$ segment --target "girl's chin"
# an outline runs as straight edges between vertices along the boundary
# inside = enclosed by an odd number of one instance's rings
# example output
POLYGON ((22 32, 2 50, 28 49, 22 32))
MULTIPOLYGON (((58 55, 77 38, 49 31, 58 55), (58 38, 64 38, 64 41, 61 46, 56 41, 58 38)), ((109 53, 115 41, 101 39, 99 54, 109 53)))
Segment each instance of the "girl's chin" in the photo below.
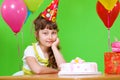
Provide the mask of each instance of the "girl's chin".
POLYGON ((47 47, 51 47, 52 45, 53 44, 49 44, 48 46, 47 44, 47 47))

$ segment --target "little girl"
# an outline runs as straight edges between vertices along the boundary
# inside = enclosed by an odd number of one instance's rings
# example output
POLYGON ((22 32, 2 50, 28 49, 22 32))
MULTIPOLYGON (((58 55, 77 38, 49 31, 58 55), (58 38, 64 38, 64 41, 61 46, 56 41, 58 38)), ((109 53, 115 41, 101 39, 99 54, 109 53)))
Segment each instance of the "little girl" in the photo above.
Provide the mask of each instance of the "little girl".
POLYGON ((59 41, 59 39, 57 35, 58 33, 58 28, 56 23, 51 21, 49 21, 45 19, 41 16, 41 13, 36 19, 34 22, 35 26, 35 32, 36 38, 38 42, 31 45, 26 48, 24 53, 23 60, 23 70, 24 74, 41 74, 52 73, 56 73, 58 72, 60 68, 60 64, 63 63, 65 63, 65 61, 61 54, 59 50, 59 45, 58 47, 59 41))

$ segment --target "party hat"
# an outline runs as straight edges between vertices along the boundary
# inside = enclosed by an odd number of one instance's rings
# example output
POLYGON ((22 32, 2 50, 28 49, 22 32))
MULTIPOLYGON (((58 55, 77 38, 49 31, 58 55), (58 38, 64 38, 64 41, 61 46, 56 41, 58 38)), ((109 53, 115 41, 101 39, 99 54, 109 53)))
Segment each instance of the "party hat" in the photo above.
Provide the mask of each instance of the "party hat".
POLYGON ((50 4, 45 10, 45 11, 42 12, 41 16, 45 18, 47 20, 54 22, 56 21, 56 17, 57 13, 58 5, 59 0, 53 0, 50 4))

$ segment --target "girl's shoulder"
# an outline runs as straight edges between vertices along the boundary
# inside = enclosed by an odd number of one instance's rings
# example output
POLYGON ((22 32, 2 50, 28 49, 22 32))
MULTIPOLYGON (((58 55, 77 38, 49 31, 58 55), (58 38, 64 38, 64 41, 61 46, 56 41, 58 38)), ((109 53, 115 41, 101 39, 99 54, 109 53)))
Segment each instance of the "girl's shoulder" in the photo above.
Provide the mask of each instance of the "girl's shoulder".
MULTIPOLYGON (((32 44, 30 45, 29 45, 25 48, 24 53, 24 58, 30 56, 36 57, 35 56, 34 49, 32 44)), ((36 44, 36 43, 35 42, 35 44, 36 44)))
POLYGON ((25 50, 31 50, 32 49, 32 45, 28 45, 30 46, 27 46, 25 50))
POLYGON ((38 43, 36 42, 37 43, 32 43, 32 44, 27 46, 25 50, 29 50, 33 49, 33 45, 37 46, 38 43))

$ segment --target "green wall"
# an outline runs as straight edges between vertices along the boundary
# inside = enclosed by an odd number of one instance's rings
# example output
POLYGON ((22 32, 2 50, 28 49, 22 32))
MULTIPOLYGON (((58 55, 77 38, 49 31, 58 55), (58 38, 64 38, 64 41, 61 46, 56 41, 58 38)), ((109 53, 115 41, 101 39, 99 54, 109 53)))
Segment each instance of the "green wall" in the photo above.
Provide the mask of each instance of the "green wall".
MULTIPOLYGON (((61 51, 63 54, 63 55, 67 62, 69 62, 76 57, 79 57, 85 60, 86 61, 92 61, 97 62, 99 70, 99 71, 104 72, 104 52, 107 52, 108 50, 108 38, 107 40, 108 35, 108 31, 101 20, 98 16, 96 12, 96 4, 97 0, 60 0, 57 18, 57 22, 60 30, 59 34, 60 40, 61 51)), ((15 72, 19 71, 22 64, 22 56, 25 48, 33 42, 35 42, 33 27, 33 20, 37 17, 39 13, 45 9, 51 1, 52 0, 44 0, 44 2, 36 12, 30 15, 27 19, 20 32, 16 35, 14 35, 14 34, 9 27, 2 18, 0 15, 0 76, 4 76, 11 75, 15 72)), ((116 38, 120 39, 120 15, 119 15, 113 25, 110 31, 111 33, 111 42, 113 42, 115 37, 118 37, 116 38)), ((0 5, 1 5, 4 0, 0 0, 0 5)))

